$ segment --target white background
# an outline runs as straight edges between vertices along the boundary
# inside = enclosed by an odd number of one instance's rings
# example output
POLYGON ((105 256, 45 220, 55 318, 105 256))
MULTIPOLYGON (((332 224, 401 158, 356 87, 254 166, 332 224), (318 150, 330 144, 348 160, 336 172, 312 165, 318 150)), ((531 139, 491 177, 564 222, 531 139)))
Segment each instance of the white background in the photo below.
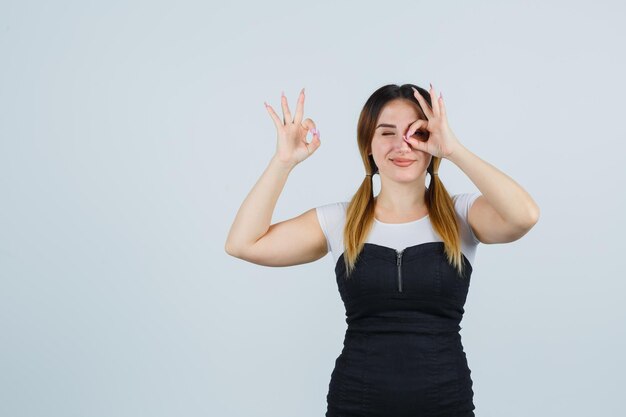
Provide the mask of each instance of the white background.
MULTIPOLYGON (((315 263, 285 268, 262 267, 226 255, 223 245, 237 210, 273 155, 277 133, 262 101, 279 110, 282 89, 294 109, 298 92, 306 87, 305 117, 313 118, 321 132, 321 148, 292 172, 274 211, 273 224, 326 203, 349 200, 365 175, 356 144, 356 122, 366 98, 381 85, 411 83, 443 92, 451 128, 467 148, 517 181, 540 205, 541 219, 528 235, 508 245, 479 245, 461 333, 472 374, 477 416, 617 416, 623 414, 622 396, 626 380, 623 253, 625 200, 624 185, 625 9, 621 1, 324 2, 2 1, 0 13, 0 416, 323 416, 333 362, 341 350, 346 324, 330 254, 315 263)), ((479 191, 452 162, 444 160, 439 173, 450 194, 479 191)))

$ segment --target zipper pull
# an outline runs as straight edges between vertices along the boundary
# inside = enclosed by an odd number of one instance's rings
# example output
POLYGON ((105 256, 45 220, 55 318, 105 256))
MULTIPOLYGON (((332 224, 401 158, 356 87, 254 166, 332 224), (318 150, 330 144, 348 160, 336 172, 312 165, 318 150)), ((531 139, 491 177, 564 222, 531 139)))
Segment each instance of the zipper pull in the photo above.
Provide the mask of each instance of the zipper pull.
POLYGON ((396 249, 397 254, 397 258, 398 276, 398 286, 399 292, 402 292, 402 285, 401 266, 401 261, 403 250, 401 251, 397 251, 396 249))

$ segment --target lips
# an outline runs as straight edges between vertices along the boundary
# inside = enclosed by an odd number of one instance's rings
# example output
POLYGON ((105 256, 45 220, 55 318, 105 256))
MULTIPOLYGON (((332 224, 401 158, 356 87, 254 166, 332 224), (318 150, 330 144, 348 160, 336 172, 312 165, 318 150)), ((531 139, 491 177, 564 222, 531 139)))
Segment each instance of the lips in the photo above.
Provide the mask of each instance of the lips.
POLYGON ((393 159, 391 160, 394 165, 402 167, 406 167, 412 164, 416 160, 397 158, 399 159, 393 159))

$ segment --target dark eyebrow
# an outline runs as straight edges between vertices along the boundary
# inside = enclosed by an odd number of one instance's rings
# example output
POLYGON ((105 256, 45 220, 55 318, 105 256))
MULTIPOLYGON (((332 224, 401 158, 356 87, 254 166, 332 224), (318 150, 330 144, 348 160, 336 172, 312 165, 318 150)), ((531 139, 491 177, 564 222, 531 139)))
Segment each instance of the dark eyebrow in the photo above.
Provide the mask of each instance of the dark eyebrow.
MULTIPOLYGON (((391 124, 380 123, 376 128, 377 130, 380 127, 396 128, 398 126, 391 124)), ((416 120, 410 123, 411 124, 415 123, 417 120, 421 120, 419 119, 416 120)))

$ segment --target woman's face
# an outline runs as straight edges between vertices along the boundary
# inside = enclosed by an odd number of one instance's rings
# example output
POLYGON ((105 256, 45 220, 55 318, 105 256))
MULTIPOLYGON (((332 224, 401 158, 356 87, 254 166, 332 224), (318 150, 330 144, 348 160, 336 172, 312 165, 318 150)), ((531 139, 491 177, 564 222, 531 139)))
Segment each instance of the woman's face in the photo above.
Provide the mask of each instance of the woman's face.
MULTIPOLYGON (((419 112, 415 104, 403 99, 396 99, 388 103, 383 109, 376 123, 376 129, 371 144, 371 153, 378 168, 379 174, 398 182, 412 182, 424 174, 431 161, 432 155, 427 152, 417 150, 412 147, 401 137, 407 133, 410 125, 418 119, 425 119, 419 112), (391 159, 404 159, 413 161, 407 166, 398 166, 391 159)), ((423 127, 413 134, 413 138, 420 140, 426 140, 428 133, 423 127)))

